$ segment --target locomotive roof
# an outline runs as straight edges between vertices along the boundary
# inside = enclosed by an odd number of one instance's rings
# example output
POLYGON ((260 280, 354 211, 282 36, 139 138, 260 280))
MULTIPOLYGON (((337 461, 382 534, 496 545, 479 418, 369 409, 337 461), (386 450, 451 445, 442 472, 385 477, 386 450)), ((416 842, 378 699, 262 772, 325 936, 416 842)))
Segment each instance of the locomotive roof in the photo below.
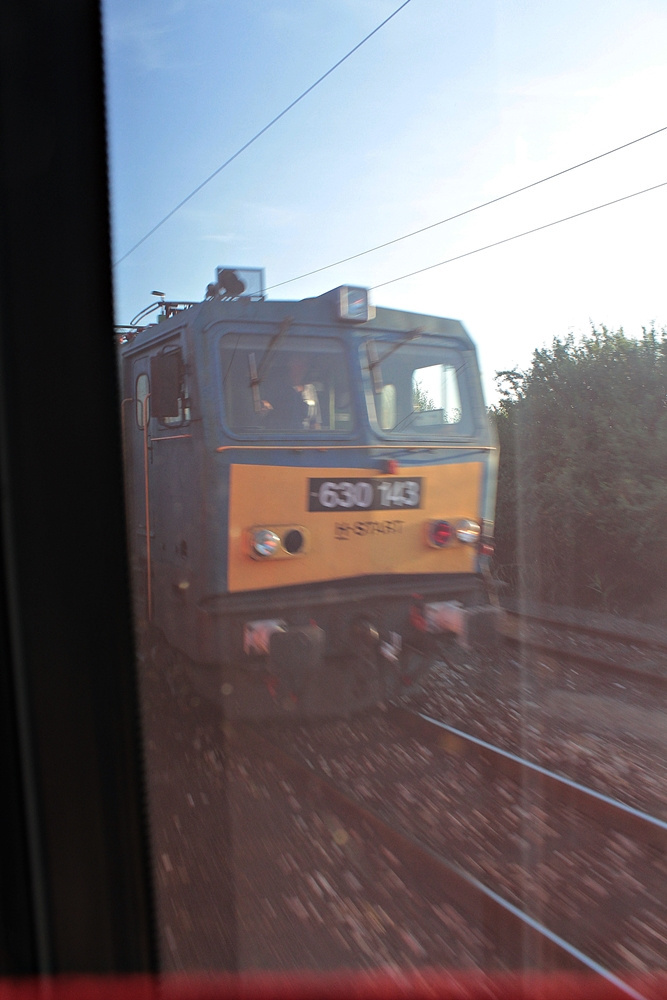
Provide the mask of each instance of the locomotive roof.
POLYGON ((154 303, 134 319, 146 318, 160 308, 157 320, 144 326, 117 327, 120 344, 126 344, 141 334, 142 343, 155 339, 183 325, 202 328, 216 321, 234 321, 274 323, 291 316, 295 325, 309 324, 315 333, 319 326, 330 331, 333 324, 338 330, 345 329, 360 336, 383 333, 408 333, 418 328, 425 334, 436 334, 453 337, 472 347, 472 340, 459 320, 384 307, 375 307, 371 318, 363 322, 345 322, 336 314, 336 288, 319 296, 296 300, 273 300, 241 296, 231 299, 209 298, 200 303, 162 301, 154 303))

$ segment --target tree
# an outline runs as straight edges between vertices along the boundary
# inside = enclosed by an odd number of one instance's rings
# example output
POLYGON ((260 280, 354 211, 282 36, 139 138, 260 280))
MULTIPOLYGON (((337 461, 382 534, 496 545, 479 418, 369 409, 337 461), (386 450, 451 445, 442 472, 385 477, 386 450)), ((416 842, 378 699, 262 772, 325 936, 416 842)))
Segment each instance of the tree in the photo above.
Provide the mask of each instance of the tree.
POLYGON ((576 342, 573 336, 554 340, 550 349, 535 350, 529 369, 501 372, 497 376, 502 393, 500 402, 492 411, 501 445, 496 534, 498 571, 509 583, 545 600, 608 606, 638 604, 653 591, 667 586, 667 341, 667 331, 644 330, 640 340, 627 339, 622 329, 613 332, 602 326, 576 342))
POLYGON ((413 398, 412 403, 414 411, 426 411, 435 409, 435 404, 433 400, 429 395, 422 382, 418 380, 413 380, 413 398))

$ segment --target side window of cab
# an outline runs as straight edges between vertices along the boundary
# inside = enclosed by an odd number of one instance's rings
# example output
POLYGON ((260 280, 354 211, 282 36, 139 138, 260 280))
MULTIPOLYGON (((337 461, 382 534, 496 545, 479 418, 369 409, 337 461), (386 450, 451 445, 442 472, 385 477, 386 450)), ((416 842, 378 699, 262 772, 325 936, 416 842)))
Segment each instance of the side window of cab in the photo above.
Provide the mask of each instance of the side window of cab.
POLYGON ((135 394, 135 407, 136 421, 139 428, 143 429, 145 425, 149 423, 150 419, 150 383, 149 376, 145 373, 140 373, 136 379, 135 394))
POLYGON ((157 417, 163 426, 168 427, 181 426, 191 419, 190 402, 187 386, 186 369, 182 350, 171 348, 153 356, 150 363, 152 390, 151 395, 151 407, 153 416, 157 417))

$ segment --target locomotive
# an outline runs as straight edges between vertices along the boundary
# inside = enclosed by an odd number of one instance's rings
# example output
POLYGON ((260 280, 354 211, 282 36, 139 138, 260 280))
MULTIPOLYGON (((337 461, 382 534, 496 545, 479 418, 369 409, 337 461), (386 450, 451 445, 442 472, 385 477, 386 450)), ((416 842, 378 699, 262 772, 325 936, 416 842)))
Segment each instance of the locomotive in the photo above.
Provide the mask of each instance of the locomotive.
POLYGON ((341 715, 364 709, 413 687, 441 655, 442 644, 455 639, 466 645, 492 640, 496 630, 490 571, 498 450, 484 404, 475 348, 463 325, 455 320, 372 306, 366 289, 344 285, 302 301, 267 300, 262 268, 219 268, 201 303, 165 301, 164 294, 118 333, 130 558, 137 615, 180 653, 199 691, 220 704, 226 715, 341 715))

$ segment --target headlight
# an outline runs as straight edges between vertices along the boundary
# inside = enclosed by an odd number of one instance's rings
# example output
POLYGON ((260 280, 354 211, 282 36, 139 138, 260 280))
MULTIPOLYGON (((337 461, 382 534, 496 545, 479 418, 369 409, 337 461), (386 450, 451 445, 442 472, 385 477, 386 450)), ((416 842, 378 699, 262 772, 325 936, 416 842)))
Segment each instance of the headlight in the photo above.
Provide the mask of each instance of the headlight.
POLYGON ((252 558, 258 560, 265 560, 269 558, 276 560, 287 560, 304 556, 310 551, 310 534, 306 528, 297 524, 280 525, 275 523, 267 525, 257 525, 247 529, 245 552, 252 558))
POLYGON ((251 553, 255 556, 261 558, 267 558, 276 554, 280 548, 280 538, 276 533, 268 529, 257 529, 250 532, 250 541, 251 553))
POLYGON ((462 519, 457 522, 456 527, 456 536, 459 541, 468 544, 477 544, 481 535, 481 525, 475 521, 468 519, 462 519))

